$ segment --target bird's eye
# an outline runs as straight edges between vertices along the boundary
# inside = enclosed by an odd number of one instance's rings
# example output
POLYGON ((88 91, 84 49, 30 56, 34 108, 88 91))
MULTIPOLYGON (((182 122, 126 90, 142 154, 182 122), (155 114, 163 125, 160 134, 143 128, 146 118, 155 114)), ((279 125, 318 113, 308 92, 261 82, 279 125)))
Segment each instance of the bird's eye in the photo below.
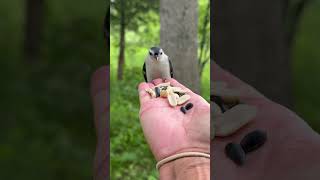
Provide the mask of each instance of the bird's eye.
POLYGON ((152 55, 151 51, 150 53, 149 51, 149 55, 152 55))
POLYGON ((162 53, 161 51, 160 55, 164 54, 162 53))

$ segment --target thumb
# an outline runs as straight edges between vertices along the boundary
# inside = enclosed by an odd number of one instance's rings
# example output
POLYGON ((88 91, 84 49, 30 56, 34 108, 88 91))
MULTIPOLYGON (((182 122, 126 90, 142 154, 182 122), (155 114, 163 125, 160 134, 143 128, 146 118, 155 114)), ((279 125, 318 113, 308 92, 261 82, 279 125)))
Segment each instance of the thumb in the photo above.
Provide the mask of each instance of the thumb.
POLYGON ((109 66, 103 66, 96 71, 92 76, 91 81, 91 94, 93 103, 94 111, 94 122, 96 130, 97 140, 96 152, 95 156, 94 165, 94 179, 99 180, 106 179, 108 175, 109 169, 109 135, 109 99, 110 101, 109 92, 109 66))

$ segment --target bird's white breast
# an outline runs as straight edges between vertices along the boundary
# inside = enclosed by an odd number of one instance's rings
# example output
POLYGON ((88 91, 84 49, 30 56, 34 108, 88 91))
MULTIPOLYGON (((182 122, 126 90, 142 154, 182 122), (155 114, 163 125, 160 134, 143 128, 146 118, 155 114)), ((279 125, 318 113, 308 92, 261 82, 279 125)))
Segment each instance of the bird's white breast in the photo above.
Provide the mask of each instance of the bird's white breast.
POLYGON ((152 80, 159 78, 163 78, 162 79, 166 78, 170 78, 170 67, 168 59, 168 58, 165 54, 157 61, 152 59, 148 59, 148 57, 145 62, 146 64, 146 68, 147 78, 149 82, 152 80))

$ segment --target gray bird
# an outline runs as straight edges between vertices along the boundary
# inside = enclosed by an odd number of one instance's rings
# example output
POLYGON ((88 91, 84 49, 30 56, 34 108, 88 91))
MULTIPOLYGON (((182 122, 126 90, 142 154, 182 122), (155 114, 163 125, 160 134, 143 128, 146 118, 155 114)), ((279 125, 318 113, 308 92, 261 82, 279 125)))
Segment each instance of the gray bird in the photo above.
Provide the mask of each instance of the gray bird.
POLYGON ((165 79, 173 78, 173 67, 171 62, 168 56, 164 53, 162 49, 158 47, 152 47, 149 49, 149 53, 145 60, 143 67, 143 72, 144 78, 146 82, 150 82, 153 80, 158 78, 165 79))

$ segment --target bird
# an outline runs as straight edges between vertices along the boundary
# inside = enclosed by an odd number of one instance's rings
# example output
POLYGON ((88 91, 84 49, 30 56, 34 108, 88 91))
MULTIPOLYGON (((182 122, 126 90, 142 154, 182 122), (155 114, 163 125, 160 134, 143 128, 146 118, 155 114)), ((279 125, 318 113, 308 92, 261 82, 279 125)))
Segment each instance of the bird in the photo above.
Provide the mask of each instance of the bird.
POLYGON ((158 47, 151 47, 149 50, 147 57, 145 59, 143 66, 143 72, 144 78, 146 82, 152 82, 152 80, 160 78, 162 79, 166 79, 173 78, 173 67, 172 63, 170 59, 164 52, 162 48, 158 47))

